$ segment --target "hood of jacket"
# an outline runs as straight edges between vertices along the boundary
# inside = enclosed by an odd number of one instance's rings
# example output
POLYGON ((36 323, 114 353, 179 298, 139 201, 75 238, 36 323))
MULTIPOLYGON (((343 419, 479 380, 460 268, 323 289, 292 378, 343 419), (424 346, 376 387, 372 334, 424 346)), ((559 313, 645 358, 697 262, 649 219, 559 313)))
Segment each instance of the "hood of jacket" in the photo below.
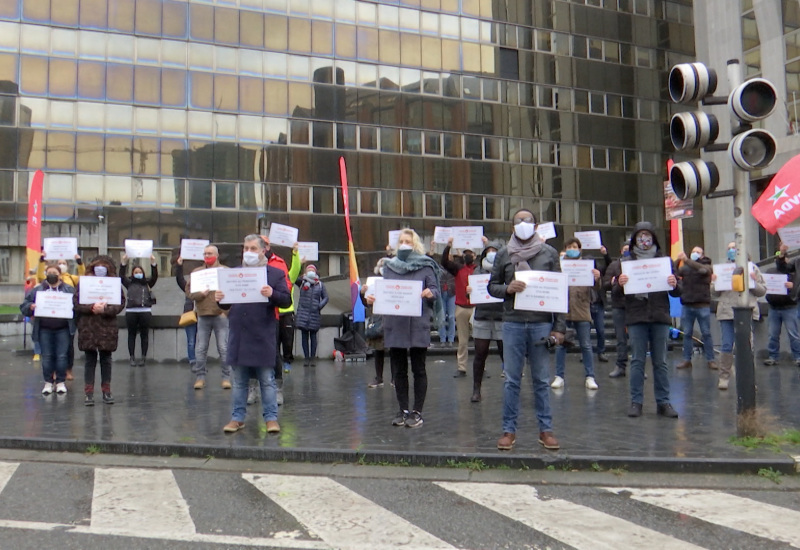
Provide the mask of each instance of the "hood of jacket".
POLYGON ((636 235, 642 231, 649 231, 653 236, 654 245, 659 251, 663 251, 660 244, 654 227, 651 222, 643 221, 637 223, 634 227, 629 243, 629 249, 632 256, 635 254, 634 249, 636 242, 636 235))
POLYGON ((107 269, 107 276, 112 277, 117 277, 117 271, 115 261, 110 256, 104 255, 98 255, 90 261, 86 268, 86 275, 94 276, 94 268, 99 265, 104 265, 107 269))

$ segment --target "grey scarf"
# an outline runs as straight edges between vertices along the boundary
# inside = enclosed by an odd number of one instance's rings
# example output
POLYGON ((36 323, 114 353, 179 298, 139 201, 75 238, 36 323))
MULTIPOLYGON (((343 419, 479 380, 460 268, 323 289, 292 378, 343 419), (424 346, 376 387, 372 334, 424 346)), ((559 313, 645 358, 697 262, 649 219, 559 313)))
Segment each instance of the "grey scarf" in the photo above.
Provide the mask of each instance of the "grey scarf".
POLYGON ((524 242, 518 239, 516 235, 512 235, 508 243, 507 248, 511 262, 515 265, 515 270, 524 271, 532 270, 528 261, 537 255, 541 250, 543 246, 543 242, 536 232, 528 242, 524 242))
MULTIPOLYGON (((437 288, 441 289, 440 280, 441 268, 437 262, 428 256, 412 251, 405 261, 401 260, 396 256, 385 260, 384 265, 399 274, 405 274, 416 271, 425 267, 430 267, 434 274, 437 288)), ((438 296, 435 300, 433 305, 434 321, 437 327, 440 325, 444 317, 444 308, 440 290, 438 296)))
POLYGON ((638 245, 634 245, 633 248, 635 255, 635 259, 650 259, 655 258, 658 251, 658 249, 655 245, 646 250, 642 248, 641 249, 638 245))

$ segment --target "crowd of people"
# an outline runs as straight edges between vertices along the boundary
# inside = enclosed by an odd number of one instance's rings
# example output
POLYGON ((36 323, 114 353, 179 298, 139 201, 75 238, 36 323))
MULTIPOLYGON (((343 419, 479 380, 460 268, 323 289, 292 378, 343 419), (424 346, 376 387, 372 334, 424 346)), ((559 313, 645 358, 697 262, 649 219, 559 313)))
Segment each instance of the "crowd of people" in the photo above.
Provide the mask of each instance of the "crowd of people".
MULTIPOLYGON (((482 382, 492 341, 497 345, 504 379, 502 429, 496 448, 509 451, 516 442, 521 382, 527 362, 541 445, 550 450, 560 449, 553 427, 549 393, 565 386, 567 346, 579 347, 586 390, 599 390, 595 361, 608 362, 604 325, 608 294, 617 343, 615 366, 607 375, 610 379, 629 378, 630 404, 626 415, 637 418, 643 414, 646 359, 650 356, 657 415, 670 418, 679 417, 670 400, 670 369, 667 362, 667 343, 671 328, 670 296, 681 301, 682 360, 677 369, 692 369, 696 344, 702 348, 708 368, 718 372, 718 389, 727 390, 732 373, 734 340, 733 308, 741 294, 734 289, 716 291, 713 264, 700 246, 670 262, 656 291, 637 290, 626 262, 667 258, 652 224, 640 221, 613 260, 604 245, 584 286, 569 286, 566 309, 518 307, 517 303, 526 292, 525 271, 561 273, 563 261, 584 259, 581 239, 568 237, 560 254, 537 231, 537 220, 532 212, 523 208, 512 215, 509 239, 483 241, 481 250, 464 249, 456 254, 450 238, 438 259, 425 251, 421 237, 412 229, 401 229, 397 244, 374 267, 376 289, 362 283, 361 298, 369 313, 365 336, 374 358, 375 375, 368 388, 382 388, 387 354, 398 408, 390 424, 410 428, 421 428, 428 383, 425 364, 434 326, 441 346, 458 346, 455 378, 467 378, 470 337, 474 342, 471 403, 480 403, 482 382), (382 280, 420 289, 413 296, 419 310, 398 315, 382 310, 382 280), (720 324, 721 348, 715 349, 711 330, 711 296, 717 299, 716 317, 720 324), (555 351, 555 373, 551 377, 550 354, 555 351), (695 321, 699 325, 700 339, 694 336, 695 321), (476 288, 477 275, 486 287, 476 288), (592 346, 592 326, 598 340, 592 346), (409 383, 409 364, 414 383, 409 383)), ((267 433, 279 433, 278 407, 283 404, 283 372, 291 372, 295 328, 300 330, 305 367, 315 367, 322 311, 329 297, 315 264, 304 265, 295 243, 289 265, 271 250, 269 238, 251 233, 243 239, 242 266, 267 270, 260 293, 264 300, 230 303, 222 290, 192 286, 192 277, 184 273, 184 258, 176 258, 175 281, 185 296, 183 311, 193 319, 185 324, 188 354, 195 390, 203 390, 207 385, 209 345, 213 334, 221 363, 221 388, 232 389, 232 415, 222 431, 233 434, 244 427, 247 406, 260 400, 267 433)), ((155 257, 150 257, 149 275, 142 264, 133 266, 128 277, 129 257, 122 255, 119 270, 111 256, 99 255, 85 265, 80 256, 75 256, 76 273, 71 275, 66 261, 41 262, 38 283, 28 290, 20 311, 33 319, 33 338, 42 362, 43 394, 67 393, 66 381, 72 379, 75 333, 84 358, 84 399, 87 406, 94 405, 96 367, 99 360, 102 402, 114 403, 111 387, 112 355, 118 344, 117 316, 124 310, 131 367, 145 367, 149 347, 148 336, 155 296, 151 290, 159 277, 155 257), (88 303, 80 298, 81 277, 121 277, 121 299, 88 303), (59 293, 72 303, 72 319, 36 312, 38 293, 59 293), (137 338, 141 355, 135 355, 137 338)), ((749 272, 749 301, 755 321, 759 318, 758 298, 765 295, 770 308, 767 366, 777 363, 781 330, 785 325, 795 362, 800 366, 800 336, 798 330, 796 262, 788 262, 783 244, 770 271, 787 275, 786 294, 768 294, 763 275, 755 265, 749 272)), ((210 244, 203 249, 203 264, 192 271, 192 276, 208 269, 223 269, 218 248, 210 244)), ((726 261, 735 261, 735 242, 728 246, 726 261)))

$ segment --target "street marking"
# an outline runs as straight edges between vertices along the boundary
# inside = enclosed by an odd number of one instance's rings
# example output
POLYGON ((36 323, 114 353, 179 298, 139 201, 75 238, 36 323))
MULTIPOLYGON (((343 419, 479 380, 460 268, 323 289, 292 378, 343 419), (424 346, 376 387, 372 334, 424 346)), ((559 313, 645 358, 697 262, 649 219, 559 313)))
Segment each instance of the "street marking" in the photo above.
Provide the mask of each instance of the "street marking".
POLYGON ((94 475, 94 488, 92 504, 91 527, 93 531, 103 531, 108 533, 133 535, 137 536, 143 531, 160 536, 167 534, 174 535, 195 535, 196 530, 187 506, 171 470, 128 469, 122 468, 96 468, 94 475))
POLYGON ((488 483, 436 482, 435 484, 509 518, 519 522, 574 548, 590 550, 602 549, 617 550, 623 540, 626 547, 638 546, 663 549, 700 549, 700 547, 585 506, 559 499, 541 500, 535 488, 527 485, 516 485, 488 483))
POLYGON ((243 478, 292 515, 313 534, 318 536, 329 545, 349 549, 362 548, 372 550, 405 547, 411 548, 450 549, 454 547, 411 523, 329 478, 304 476, 260 474, 242 474, 243 478))
POLYGON ((16 463, 0 462, 0 493, 1 493, 17 469, 20 464, 16 463))
POLYGON ((616 487, 604 489, 617 494, 629 493, 630 497, 638 501, 650 504, 676 512, 692 516, 704 521, 757 536, 787 543, 796 546, 800 545, 800 512, 750 499, 712 490, 672 489, 641 489, 616 487))
POLYGON ((792 456, 792 457, 795 463, 795 472, 796 472, 800 473, 800 455, 799 455, 792 456))

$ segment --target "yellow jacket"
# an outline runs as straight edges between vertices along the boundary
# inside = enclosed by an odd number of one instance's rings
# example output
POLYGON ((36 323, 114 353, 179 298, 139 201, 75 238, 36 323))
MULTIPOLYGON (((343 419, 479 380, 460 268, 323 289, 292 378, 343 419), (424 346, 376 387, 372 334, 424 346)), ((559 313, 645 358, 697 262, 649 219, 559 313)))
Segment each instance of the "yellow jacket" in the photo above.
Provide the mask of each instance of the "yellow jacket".
MULTIPOLYGON (((72 287, 76 288, 80 277, 81 276, 85 275, 86 269, 85 264, 81 263, 77 265, 77 275, 73 275, 67 272, 61 274, 61 280, 66 284, 72 287)), ((40 260, 37 270, 36 278, 39 285, 46 279, 46 274, 45 274, 47 262, 40 260)))

